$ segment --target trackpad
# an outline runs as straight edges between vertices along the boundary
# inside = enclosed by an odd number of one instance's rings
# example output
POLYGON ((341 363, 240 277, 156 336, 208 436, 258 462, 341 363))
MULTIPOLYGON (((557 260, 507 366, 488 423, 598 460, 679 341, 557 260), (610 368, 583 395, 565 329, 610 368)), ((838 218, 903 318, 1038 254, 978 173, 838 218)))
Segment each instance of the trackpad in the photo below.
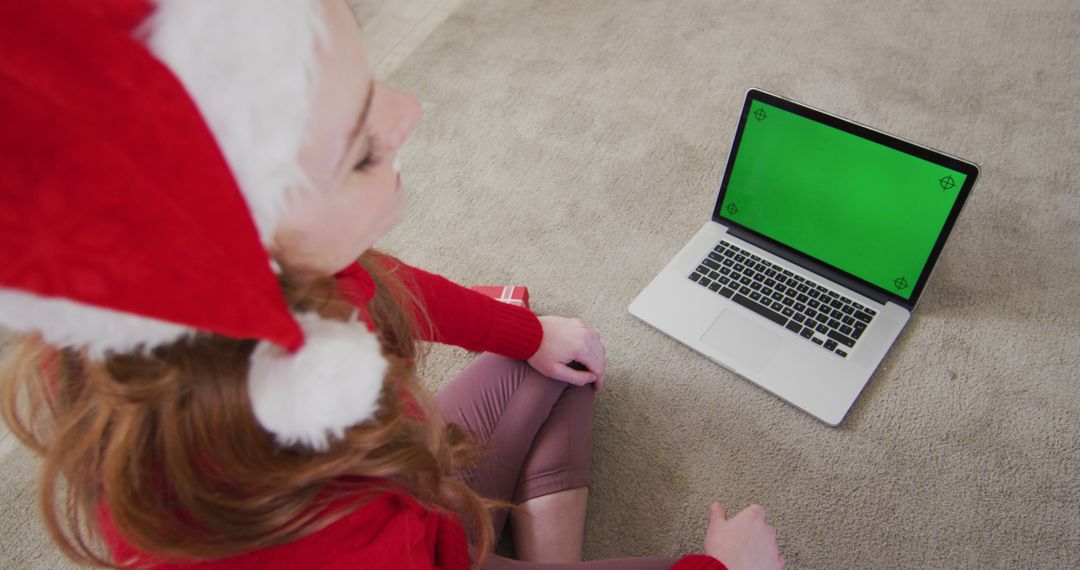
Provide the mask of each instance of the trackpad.
POLYGON ((701 339, 713 352, 719 360, 737 362, 751 369, 759 369, 769 362, 779 348, 783 340, 780 336, 766 327, 766 323, 759 323, 748 319, 733 311, 725 310, 720 315, 703 335, 701 339))

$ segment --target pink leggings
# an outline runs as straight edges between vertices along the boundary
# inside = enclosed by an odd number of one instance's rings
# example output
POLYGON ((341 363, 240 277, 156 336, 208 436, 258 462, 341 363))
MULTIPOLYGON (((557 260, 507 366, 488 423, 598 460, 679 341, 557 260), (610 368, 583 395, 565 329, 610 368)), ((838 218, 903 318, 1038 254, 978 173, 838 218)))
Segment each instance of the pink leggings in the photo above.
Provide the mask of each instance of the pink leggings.
MULTIPOLYGON (((462 477, 480 496, 520 503, 539 496, 591 485, 591 443, 592 415, 595 392, 591 386, 578 387, 545 377, 526 363, 491 354, 483 354, 475 359, 468 367, 437 394, 438 407, 443 418, 472 432, 486 450, 481 460, 462 477)), ((670 558, 637 558, 565 564, 537 564, 517 561, 491 554, 485 564, 485 570, 642 569, 668 568, 676 561, 670 558)), ((508 512, 499 509, 491 514, 496 537, 502 534, 508 512)))

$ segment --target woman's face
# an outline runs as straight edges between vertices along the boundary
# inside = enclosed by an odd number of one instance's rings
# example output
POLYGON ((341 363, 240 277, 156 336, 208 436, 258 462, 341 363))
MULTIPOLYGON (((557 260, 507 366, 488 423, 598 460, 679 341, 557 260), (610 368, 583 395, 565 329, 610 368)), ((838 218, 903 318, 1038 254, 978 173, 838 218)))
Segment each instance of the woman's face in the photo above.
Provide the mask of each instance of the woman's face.
POLYGON ((329 35, 327 43, 319 46, 320 69, 312 103, 312 113, 308 136, 300 155, 301 164, 314 190, 300 193, 290 200, 275 232, 275 255, 289 268, 306 274, 329 275, 345 268, 397 224, 404 212, 405 190, 394 164, 398 151, 419 123, 422 113, 419 103, 412 95, 393 89, 373 80, 353 15, 342 0, 323 0, 329 35))

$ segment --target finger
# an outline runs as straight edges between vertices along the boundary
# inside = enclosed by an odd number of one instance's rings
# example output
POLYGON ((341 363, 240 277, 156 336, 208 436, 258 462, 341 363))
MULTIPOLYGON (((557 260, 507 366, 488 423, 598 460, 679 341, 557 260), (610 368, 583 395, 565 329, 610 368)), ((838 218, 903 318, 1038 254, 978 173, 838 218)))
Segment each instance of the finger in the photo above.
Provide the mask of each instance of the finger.
POLYGON ((756 518, 764 519, 764 510, 762 506, 758 504, 752 504, 745 508, 743 512, 756 518))
POLYGON ((598 364, 596 368, 593 368, 593 372, 602 380, 605 374, 606 368, 606 349, 602 342, 597 334, 593 348, 593 352, 597 360, 598 364))
POLYGON ((592 372, 586 371, 578 371, 571 368, 564 364, 558 364, 555 368, 552 378, 568 383, 579 386, 583 386, 595 382, 596 378, 592 372))
POLYGON ((709 514, 711 523, 726 521, 727 517, 724 507, 718 502, 715 502, 710 505, 710 510, 709 514))

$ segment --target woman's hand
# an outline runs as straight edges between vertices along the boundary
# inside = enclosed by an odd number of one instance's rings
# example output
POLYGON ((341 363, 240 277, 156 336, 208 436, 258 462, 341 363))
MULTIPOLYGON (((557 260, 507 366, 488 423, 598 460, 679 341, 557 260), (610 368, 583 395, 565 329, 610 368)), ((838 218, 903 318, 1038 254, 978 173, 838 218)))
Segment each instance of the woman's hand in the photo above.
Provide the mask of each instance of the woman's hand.
POLYGON ((710 507, 709 516, 710 520, 705 539, 705 553, 719 560, 730 570, 781 570, 785 564, 780 556, 776 539, 776 529, 765 522, 764 509, 759 505, 751 505, 729 520, 723 507, 718 503, 713 503, 710 507))
POLYGON ((606 351, 597 332, 584 324, 581 320, 554 316, 544 316, 539 318, 543 331, 543 338, 537 351, 528 361, 536 370, 551 378, 579 386, 592 383, 598 392, 602 387, 606 362, 606 351), (578 362, 589 370, 583 371, 569 367, 571 362, 578 362))

